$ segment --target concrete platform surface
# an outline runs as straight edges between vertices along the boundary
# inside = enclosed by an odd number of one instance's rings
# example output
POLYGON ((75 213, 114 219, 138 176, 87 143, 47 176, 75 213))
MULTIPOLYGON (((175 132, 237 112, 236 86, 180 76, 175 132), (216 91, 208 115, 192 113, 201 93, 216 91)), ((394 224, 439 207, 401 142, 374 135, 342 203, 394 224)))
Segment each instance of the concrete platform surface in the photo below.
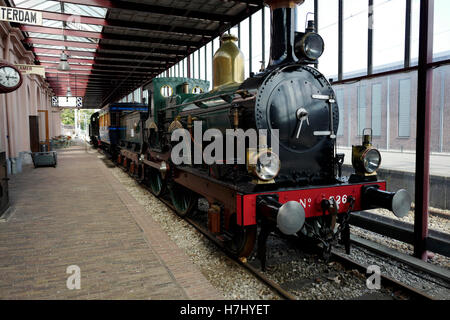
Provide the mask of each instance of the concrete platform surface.
POLYGON ((97 153, 87 153, 85 147, 73 147, 58 154, 58 168, 25 168, 23 173, 12 178, 10 190, 14 212, 6 222, 0 223, 0 299, 134 299, 197 300, 223 298, 190 261, 185 253, 172 242, 167 235, 115 178, 108 171, 97 153), (80 272, 80 289, 68 290, 77 285, 77 267, 80 272), (76 266, 71 273, 67 273, 69 266, 76 266))

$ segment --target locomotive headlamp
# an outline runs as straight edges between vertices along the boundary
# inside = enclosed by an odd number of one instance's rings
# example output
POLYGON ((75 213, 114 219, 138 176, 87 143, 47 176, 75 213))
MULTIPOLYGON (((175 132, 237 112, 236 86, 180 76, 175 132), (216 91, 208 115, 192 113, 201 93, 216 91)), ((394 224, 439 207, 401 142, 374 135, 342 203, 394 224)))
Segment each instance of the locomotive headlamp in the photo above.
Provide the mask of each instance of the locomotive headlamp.
POLYGON ((272 180, 277 177, 281 168, 280 158, 275 153, 271 152, 261 152, 258 157, 255 172, 259 178, 264 181, 268 181, 272 180))
POLYGON ((375 149, 368 149, 363 156, 364 166, 365 169, 368 174, 373 173, 378 170, 381 164, 381 155, 379 151, 375 149))
POLYGON ((321 36, 314 32, 310 32, 305 34, 301 40, 296 45, 296 52, 299 51, 302 55, 308 59, 315 60, 319 59, 322 55, 324 51, 324 42, 321 36))
POLYGON ((274 183, 274 179, 278 176, 281 168, 281 162, 277 154, 276 154, 270 150, 265 150, 258 152, 254 150, 249 149, 247 155, 248 171, 253 174, 258 178, 258 183, 274 183))
POLYGON ((372 143, 372 133, 366 135, 367 129, 363 132, 363 146, 353 146, 353 150, 352 161, 354 167, 357 174, 361 176, 370 176, 375 175, 381 164, 382 159, 381 154, 377 149, 373 148, 372 143))

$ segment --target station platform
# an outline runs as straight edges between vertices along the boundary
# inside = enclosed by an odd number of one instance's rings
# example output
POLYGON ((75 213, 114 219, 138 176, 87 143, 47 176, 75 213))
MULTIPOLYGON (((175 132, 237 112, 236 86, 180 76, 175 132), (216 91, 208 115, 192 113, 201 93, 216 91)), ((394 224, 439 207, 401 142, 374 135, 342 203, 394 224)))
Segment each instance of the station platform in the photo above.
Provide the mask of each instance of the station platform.
POLYGON ((47 300, 66 299, 95 299, 210 300, 223 299, 222 295, 211 285, 185 254, 144 210, 108 170, 97 152, 88 152, 84 146, 75 146, 58 153, 58 168, 38 168, 26 167, 22 174, 12 177, 10 188, 12 207, 9 211, 9 218, 0 223, 0 299, 43 299, 47 300), (69 266, 79 266, 81 290, 69 290, 67 282, 73 274, 66 273, 69 266))
MULTIPOLYGON (((416 167, 416 154, 412 152, 408 152, 384 151, 380 150, 382 157, 382 162, 381 169, 386 170, 392 170, 413 173, 415 173, 416 167)), ((434 176, 450 178, 450 154, 430 154, 430 174, 434 176)), ((352 152, 351 148, 339 148, 337 152, 345 154, 345 165, 352 166, 352 152)))
MULTIPOLYGON (((380 150, 382 155, 382 162, 381 167, 377 172, 380 179, 387 181, 388 190, 393 191, 401 189, 406 189, 414 200, 415 189, 416 154, 412 152, 406 152, 384 151, 380 150)), ((450 210, 450 154, 430 154, 430 207, 441 210, 450 210)), ((352 150, 349 148, 339 148, 337 152, 345 154, 345 159, 343 173, 347 176, 351 175, 354 171, 352 164, 352 150)))

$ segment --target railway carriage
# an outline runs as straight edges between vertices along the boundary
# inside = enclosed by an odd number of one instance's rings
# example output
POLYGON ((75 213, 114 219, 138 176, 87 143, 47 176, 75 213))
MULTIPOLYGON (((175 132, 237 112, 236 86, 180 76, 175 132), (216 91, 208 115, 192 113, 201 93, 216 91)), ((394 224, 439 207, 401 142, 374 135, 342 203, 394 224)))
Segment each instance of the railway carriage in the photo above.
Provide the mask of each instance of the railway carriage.
POLYGON ((123 166, 133 174, 139 176, 143 166, 141 163, 140 157, 147 149, 150 140, 154 143, 156 138, 153 130, 155 121, 158 121, 158 113, 165 108, 167 98, 178 100, 197 95, 209 89, 209 82, 201 80, 182 78, 159 78, 153 80, 149 87, 151 89, 149 94, 150 98, 148 103, 113 103, 103 108, 97 113, 93 114, 91 118, 90 131, 91 142, 105 151, 116 161, 123 166), (191 88, 191 91, 187 92, 187 88, 191 88))
POLYGON ((90 119, 89 130, 90 144, 95 148, 99 147, 99 138, 100 134, 99 129, 99 118, 100 114, 97 112, 93 114, 92 114, 90 119))
POLYGON ((121 149, 131 149, 134 143, 140 143, 142 139, 140 133, 136 133, 135 121, 129 120, 135 118, 137 113, 140 118, 141 113, 145 118, 148 113, 148 108, 146 104, 134 103, 113 103, 103 108, 98 112, 98 116, 93 115, 94 119, 94 123, 90 122, 93 128, 98 127, 98 137, 90 140, 97 140, 98 146, 100 148, 109 154, 113 159, 117 159, 118 155, 121 153, 121 149), (130 127, 126 127, 128 123, 130 127))

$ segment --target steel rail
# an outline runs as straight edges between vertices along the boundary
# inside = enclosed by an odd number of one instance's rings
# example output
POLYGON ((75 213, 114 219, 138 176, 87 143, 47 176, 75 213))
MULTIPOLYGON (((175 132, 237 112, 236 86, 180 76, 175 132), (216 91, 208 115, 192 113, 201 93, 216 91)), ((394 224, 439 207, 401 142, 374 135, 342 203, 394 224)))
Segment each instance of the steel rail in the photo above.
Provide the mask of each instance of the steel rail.
MULTIPOLYGON (((414 225, 408 223, 372 213, 362 211, 364 212, 355 212, 351 214, 350 224, 393 239, 409 244, 414 244, 414 225)), ((426 246, 427 250, 446 256, 450 256, 450 235, 445 233, 433 230, 430 230, 426 241, 426 246)))
POLYGON ((360 237, 355 235, 351 235, 351 243, 357 246, 357 247, 366 249, 376 254, 390 259, 395 260, 403 264, 408 265, 414 269, 424 272, 428 275, 436 277, 450 284, 450 271, 447 270, 423 261, 414 257, 401 252, 379 243, 369 240, 360 237))
MULTIPOLYGON (((436 300, 435 298, 419 290, 397 280, 389 276, 382 273, 380 276, 386 287, 391 287, 399 289, 409 295, 413 298, 420 300, 436 300)), ((357 269, 365 274, 369 265, 364 265, 352 259, 348 256, 333 249, 331 253, 333 259, 343 265, 348 267, 357 269)))

